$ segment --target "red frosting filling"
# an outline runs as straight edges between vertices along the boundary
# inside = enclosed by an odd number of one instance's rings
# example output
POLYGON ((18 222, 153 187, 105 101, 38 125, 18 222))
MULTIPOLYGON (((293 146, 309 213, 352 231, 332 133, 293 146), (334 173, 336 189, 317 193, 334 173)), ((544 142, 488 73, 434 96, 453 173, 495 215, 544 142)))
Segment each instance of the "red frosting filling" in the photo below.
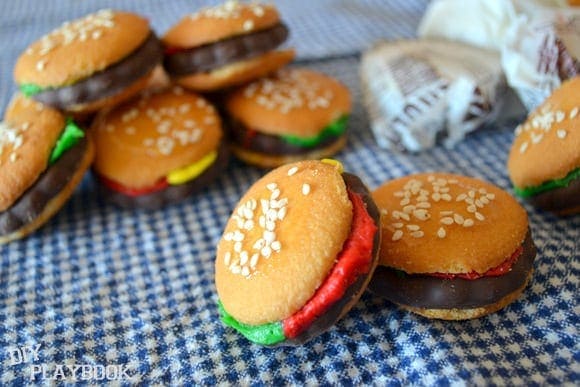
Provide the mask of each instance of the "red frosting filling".
POLYGON ((314 320, 326 312, 331 306, 342 298, 348 288, 357 278, 361 274, 368 273, 371 267, 372 259, 373 240, 377 227, 367 211, 360 195, 348 191, 349 198, 353 204, 353 216, 351 232, 337 258, 336 263, 328 276, 309 301, 297 312, 283 321, 284 335, 288 338, 295 338, 311 325, 314 320))
POLYGON ((114 181, 102 176, 99 176, 99 179, 103 185, 110 189, 121 193, 128 196, 135 197, 152 193, 166 189, 169 185, 166 178, 161 179, 157 183, 152 186, 144 188, 137 189, 124 186, 114 181))
POLYGON ((445 279, 453 279, 458 278, 470 280, 474 280, 479 278, 486 277, 500 276, 510 271, 513 265, 521 255, 523 252, 523 246, 519 246, 513 254, 506 260, 499 265, 483 273, 478 273, 474 271, 467 273, 459 273, 455 274, 447 273, 433 273, 429 275, 445 279))

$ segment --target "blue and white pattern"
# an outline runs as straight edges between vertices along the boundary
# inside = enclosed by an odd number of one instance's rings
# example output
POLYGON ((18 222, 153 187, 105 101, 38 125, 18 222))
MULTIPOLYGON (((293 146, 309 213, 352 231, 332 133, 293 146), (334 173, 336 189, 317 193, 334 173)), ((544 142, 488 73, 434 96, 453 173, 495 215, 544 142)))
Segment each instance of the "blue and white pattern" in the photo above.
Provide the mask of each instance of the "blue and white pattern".
MULTIPOLYGON (((213 278, 215 246, 231 210, 244 192, 264 172, 233 160, 220 179, 196 196, 180 204, 153 212, 119 210, 98 196, 91 176, 87 176, 67 206, 34 236, 0 248, 0 385, 55 384, 50 378, 74 382, 70 367, 79 366, 74 373, 77 382, 106 383, 107 377, 128 385, 298 384, 457 385, 576 385, 580 384, 579 295, 580 261, 579 257, 580 217, 561 219, 525 204, 538 250, 533 279, 520 299, 494 315, 467 322, 432 321, 400 310, 388 302, 366 293, 358 304, 333 328, 300 348, 263 348, 252 344, 219 322, 213 278)), ((372 189, 391 178, 422 171, 449 171, 482 178, 510 190, 505 164, 515 124, 475 133, 451 151, 438 147, 416 156, 393 154, 376 147, 361 100, 357 53, 378 37, 412 36, 427 2, 423 1, 323 1, 279 1, 280 8, 292 31, 291 45, 297 47, 302 64, 340 78, 355 93, 348 147, 337 156, 347 170, 359 175, 372 189)), ((63 21, 97 9, 96 2, 69 0, 54 2, 25 0, 0 3, 0 66, 0 99, 3 108, 15 89, 10 71, 21 49, 63 21)), ((197 7, 192 0, 156 1, 150 0, 100 1, 97 6, 136 10, 150 17, 155 28, 161 32, 179 17, 197 7)))

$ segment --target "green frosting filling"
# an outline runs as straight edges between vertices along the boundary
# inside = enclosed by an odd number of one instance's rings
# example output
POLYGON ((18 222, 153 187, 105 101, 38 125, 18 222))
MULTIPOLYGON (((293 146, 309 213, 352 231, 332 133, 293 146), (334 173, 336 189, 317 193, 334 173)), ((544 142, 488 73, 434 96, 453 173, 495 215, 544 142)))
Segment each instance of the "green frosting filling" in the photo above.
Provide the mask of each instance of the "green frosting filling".
POLYGON ((226 325, 236 330, 249 340, 255 343, 265 345, 272 345, 286 340, 283 330, 283 326, 281 322, 269 323, 261 325, 250 325, 239 322, 226 311, 220 301, 218 301, 218 306, 222 322, 226 325))
POLYGON ((18 86, 23 95, 27 96, 25 97, 30 97, 36 94, 37 94, 43 90, 40 86, 33 84, 22 84, 18 86))
POLYGON ((558 188, 567 187, 570 183, 572 181, 580 177, 580 168, 577 168, 569 173, 568 175, 561 179, 552 180, 545 182, 538 186, 522 188, 514 187, 514 191, 518 196, 523 197, 528 197, 536 195, 543 192, 558 188))
POLYGON ((293 135, 281 135, 282 139, 290 144, 302 147, 313 147, 315 146, 324 140, 330 137, 342 135, 345 131, 347 122, 349 117, 348 115, 344 115, 324 128, 318 135, 310 137, 301 137, 293 135))
POLYGON ((76 125, 72 119, 67 119, 66 125, 51 154, 49 160, 49 164, 52 164, 58 160, 62 155, 65 152, 77 144, 79 140, 85 136, 84 132, 76 125))

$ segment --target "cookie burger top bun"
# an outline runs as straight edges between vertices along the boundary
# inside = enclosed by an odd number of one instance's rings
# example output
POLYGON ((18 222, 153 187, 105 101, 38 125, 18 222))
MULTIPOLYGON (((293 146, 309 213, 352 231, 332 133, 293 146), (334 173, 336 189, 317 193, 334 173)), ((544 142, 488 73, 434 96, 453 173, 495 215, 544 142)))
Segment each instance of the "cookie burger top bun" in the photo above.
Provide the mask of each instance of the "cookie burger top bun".
POLYGON ((109 10, 102 10, 79 19, 67 22, 30 45, 17 60, 14 70, 14 78, 23 93, 39 101, 61 109, 72 111, 87 111, 89 107, 95 109, 104 105, 95 102, 115 97, 117 103, 121 94, 126 98, 140 90, 146 85, 146 77, 162 59, 162 51, 161 44, 150 28, 148 20, 134 13, 109 10))
POLYGON ((60 112, 18 95, 11 102, 7 108, 0 132, 0 191, 0 213, 10 207, 38 178, 47 167, 50 155, 65 125, 65 118, 60 112))
POLYGON ((291 61, 295 54, 293 49, 276 49, 287 39, 288 29, 280 19, 279 13, 273 5, 255 3, 244 3, 236 1, 228 1, 213 7, 205 8, 193 14, 187 15, 168 31, 162 39, 165 49, 164 66, 168 74, 180 85, 198 91, 213 91, 245 83, 276 70, 291 61))
POLYGON ((508 193, 489 183, 469 177, 442 173, 412 175, 387 182, 373 192, 373 198, 382 212, 383 232, 379 264, 403 271, 408 274, 431 273, 483 273, 507 260, 522 244, 528 232, 528 219, 525 210, 508 193))
POLYGON ((282 166, 270 172, 255 183, 240 200, 226 225, 223 236, 218 244, 215 267, 215 282, 220 301, 221 321, 237 330, 251 341, 264 345, 285 344, 300 344, 325 331, 350 310, 365 290, 378 262, 380 215, 366 187, 356 176, 343 172, 341 164, 333 160, 307 160, 282 166))
POLYGON ((253 3, 246 4, 229 1, 220 6, 204 9, 198 12, 184 17, 175 25, 168 30, 161 40, 168 47, 189 48, 211 43, 234 36, 245 34, 252 31, 259 31, 271 27, 280 22, 279 13, 273 5, 253 3))
POLYGON ((286 68, 278 71, 271 76, 257 80, 227 95, 225 105, 228 113, 234 120, 238 121, 247 128, 263 133, 275 135, 294 135, 300 137, 310 137, 316 135, 329 124, 343 116, 350 114, 352 106, 350 92, 345 86, 335 79, 327 75, 304 68, 286 68))
MULTIPOLYGON (((580 163, 580 91, 580 77, 576 77, 565 82, 535 110, 530 114, 525 122, 516 128, 514 141, 511 148, 507 164, 508 171, 517 193, 525 197, 554 190, 552 188, 574 188, 577 193, 559 201, 566 203, 574 196, 579 197, 580 187, 578 183, 580 163), (558 180, 566 182, 552 187, 545 185, 558 180)), ((575 205, 580 209, 580 202, 577 198, 575 205)))
POLYGON ((97 152, 93 168, 97 174, 125 187, 133 189, 141 189, 154 185, 173 171, 194 164, 213 151, 217 152, 222 138, 221 122, 214 107, 199 95, 185 91, 177 86, 168 90, 149 93, 118 106, 97 116, 93 126, 94 137, 97 152))

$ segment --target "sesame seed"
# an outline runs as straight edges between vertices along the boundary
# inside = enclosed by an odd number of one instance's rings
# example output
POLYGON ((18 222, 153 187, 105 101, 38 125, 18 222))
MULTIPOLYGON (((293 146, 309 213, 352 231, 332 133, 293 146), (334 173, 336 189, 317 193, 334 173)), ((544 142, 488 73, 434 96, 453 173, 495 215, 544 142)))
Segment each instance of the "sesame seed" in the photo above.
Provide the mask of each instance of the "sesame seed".
POLYGON ((441 195, 437 192, 436 192, 432 194, 431 197, 435 202, 439 202, 440 198, 441 200, 441 195))
POLYGON ((401 230, 397 230, 393 233, 392 240, 392 241, 396 241, 401 239, 403 235, 403 231, 401 230))
POLYGON ((489 203, 489 199, 485 196, 481 196, 479 199, 480 202, 484 205, 489 203))
POLYGON ((475 205, 471 205, 467 207, 467 211, 470 213, 474 213, 478 210, 477 209, 475 205))
POLYGON ((240 254, 240 264, 241 266, 245 266, 248 262, 249 260, 249 256, 247 252, 248 251, 242 251, 240 254))
POLYGON ((244 277, 248 277, 250 274, 249 268, 246 266, 244 266, 243 268, 242 266, 241 273, 244 277))
POLYGON ((495 198, 495 194, 491 193, 487 193, 489 194, 486 194, 487 199, 492 200, 496 199, 495 198))
POLYGON ((380 208, 380 213, 383 215, 388 215, 388 210, 383 208, 381 210, 380 208))
POLYGON ((274 189, 271 194, 270 199, 271 201, 277 199, 280 195, 280 190, 278 189, 274 189))
POLYGON ((424 232, 422 231, 414 231, 416 232, 412 232, 411 235, 412 236, 415 238, 420 238, 424 236, 424 232))
POLYGON ((224 258, 224 262, 226 266, 229 266, 231 261, 231 254, 229 251, 225 253, 224 258))
POLYGON ((41 60, 40 60, 36 63, 36 67, 37 71, 43 71, 45 69, 47 62, 47 60, 45 59, 41 60))
POLYGON ((485 216, 482 214, 478 212, 475 212, 474 216, 479 220, 481 221, 485 220, 485 216))
POLYGON ((463 193, 462 193, 456 197, 456 201, 462 201, 466 199, 467 198, 467 194, 463 193))
POLYGON ((311 189, 309 184, 305 183, 302 187, 302 191, 303 195, 307 195, 309 194, 311 189))
POLYGON ((261 250, 260 252, 263 257, 268 258, 271 256, 272 251, 270 247, 271 246, 264 246, 261 250))
POLYGON ((437 236, 440 238, 445 238, 446 234, 446 232, 444 228, 442 227, 440 227, 437 232, 437 236))
POLYGON ((231 272, 234 274, 240 274, 241 272, 241 267, 237 265, 232 265, 230 268, 231 272))
POLYGON ((560 129, 558 130, 557 131, 557 137, 561 139, 564 139, 565 138, 567 134, 566 130, 560 129))
POLYGON ((579 109, 578 107, 574 107, 570 112, 569 115, 569 119, 573 119, 574 118, 578 115, 579 109))
POLYGON ((449 217, 445 217, 440 219, 440 222, 446 225, 449 225, 453 224, 454 221, 453 218, 449 217))
POLYGON ((391 225, 395 228, 401 228, 403 227, 403 223, 394 223, 391 225))
POLYGON ((234 243, 234 251, 238 253, 241 253, 242 249, 242 243, 239 241, 234 243))
POLYGON ((446 193, 445 193, 441 195, 441 199, 445 201, 450 202, 452 199, 451 195, 450 195, 446 193))
POLYGON ((275 183, 270 183, 266 185, 266 188, 271 191, 275 190, 277 188, 277 184, 275 183))
POLYGON ((403 198, 400 202, 400 205, 403 206, 405 206, 409 204, 410 203, 410 199, 407 197, 403 198))
POLYGON ((461 225, 462 223, 463 225, 464 219, 461 215, 456 213, 457 214, 454 214, 453 218, 455 222, 456 223, 461 225))
POLYGON ((396 197, 402 197, 404 196, 404 192, 402 191, 398 191, 393 194, 396 197))
POLYGON ((263 238, 261 238, 257 240, 256 241, 252 247, 256 250, 260 250, 265 246, 266 242, 263 238))
POLYGON ((440 211, 440 215, 443 216, 453 215, 453 211, 440 211))
POLYGON ((260 256, 256 253, 252 255, 250 261, 250 267, 255 268, 255 267, 257 264, 259 257, 260 256))
POLYGON ((281 243, 278 241, 273 241, 271 245, 272 250, 279 252, 281 249, 281 243))
POLYGON ((413 211, 413 216, 420 220, 427 220, 430 216, 427 210, 423 209, 418 209, 413 211))
POLYGON ((254 27, 254 22, 251 20, 245 20, 243 24, 243 30, 245 31, 249 31, 253 29, 254 27))
POLYGON ((431 206, 431 204, 427 202, 421 202, 416 204, 416 207, 421 208, 430 208, 431 206))
POLYGON ((554 114, 556 114, 556 122, 558 123, 562 122, 565 118, 565 113, 561 111, 558 111, 554 114))
POLYGON ((543 134, 541 133, 537 135, 536 136, 533 132, 531 135, 531 137, 532 143, 535 144, 540 143, 543 138, 543 134))
POLYGON ((474 225, 474 223, 473 219, 467 218, 469 219, 465 219, 464 223, 463 221, 463 226, 466 227, 470 227, 474 225))
POLYGON ((288 171, 287 175, 290 176, 294 175, 298 170, 298 167, 294 166, 295 167, 290 168, 288 171))
POLYGON ((412 213, 415 209, 416 207, 413 205, 408 205, 404 207, 403 210, 406 213, 412 213))
POLYGON ((279 209, 277 213, 277 217, 279 220, 283 220, 286 214, 286 207, 283 207, 279 209))
POLYGON ((416 231, 420 230, 420 226, 412 224, 406 226, 408 230, 412 231, 416 231))

